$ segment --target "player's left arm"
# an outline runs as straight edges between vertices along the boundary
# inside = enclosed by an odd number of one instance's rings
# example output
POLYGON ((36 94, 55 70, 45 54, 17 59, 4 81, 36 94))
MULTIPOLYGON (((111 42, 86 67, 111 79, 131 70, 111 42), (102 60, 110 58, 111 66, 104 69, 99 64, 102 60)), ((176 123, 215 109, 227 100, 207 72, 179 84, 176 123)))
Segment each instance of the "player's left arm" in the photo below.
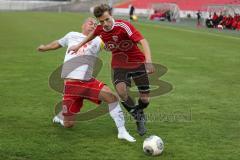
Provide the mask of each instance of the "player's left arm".
POLYGON ((134 26, 128 22, 125 22, 125 25, 123 25, 126 31, 126 32, 131 40, 136 43, 139 43, 142 47, 143 51, 142 51, 145 57, 146 63, 145 62, 146 69, 148 74, 154 73, 155 69, 153 65, 152 64, 151 53, 149 45, 147 41, 141 34, 138 30, 136 30, 134 26), (125 26, 126 25, 128 26, 125 26))
POLYGON ((48 44, 44 45, 45 44, 40 45, 37 49, 39 52, 43 52, 51 50, 55 50, 62 47, 59 43, 58 40, 56 40, 48 44))
POLYGON ((144 65, 146 65, 146 69, 149 74, 154 73, 155 71, 155 69, 153 65, 152 66, 152 61, 150 48, 147 40, 146 39, 142 39, 138 42, 141 44, 143 50, 143 54, 145 55, 146 64, 144 65))
POLYGON ((145 54, 146 63, 152 63, 151 54, 150 48, 147 40, 145 39, 143 39, 138 42, 141 44, 143 50, 144 56, 145 54))

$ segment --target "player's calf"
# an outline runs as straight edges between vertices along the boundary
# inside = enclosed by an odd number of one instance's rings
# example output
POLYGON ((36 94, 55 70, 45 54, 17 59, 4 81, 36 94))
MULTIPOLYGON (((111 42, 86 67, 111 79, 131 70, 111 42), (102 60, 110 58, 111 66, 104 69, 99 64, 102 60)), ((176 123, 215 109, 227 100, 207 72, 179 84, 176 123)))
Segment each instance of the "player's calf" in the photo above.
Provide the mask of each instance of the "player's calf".
POLYGON ((103 101, 108 104, 110 103, 114 103, 114 102, 118 101, 118 100, 117 96, 113 93, 109 87, 105 86, 101 89, 99 96, 99 99, 103 101))
POLYGON ((133 100, 128 94, 127 88, 127 84, 124 82, 120 82, 114 85, 116 85, 115 87, 118 94, 121 99, 122 102, 121 102, 125 109, 132 115, 132 114, 136 108, 135 106, 135 102, 133 100))

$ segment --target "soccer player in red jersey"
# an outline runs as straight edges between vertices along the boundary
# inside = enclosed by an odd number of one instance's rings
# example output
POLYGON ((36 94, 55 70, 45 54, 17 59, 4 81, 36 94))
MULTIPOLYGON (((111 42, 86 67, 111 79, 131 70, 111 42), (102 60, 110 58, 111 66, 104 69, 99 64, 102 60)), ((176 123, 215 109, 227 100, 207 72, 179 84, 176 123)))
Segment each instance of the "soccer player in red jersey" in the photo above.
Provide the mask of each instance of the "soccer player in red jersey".
POLYGON ((70 48, 69 51, 75 51, 71 53, 76 53, 82 46, 93 39, 98 36, 103 40, 106 49, 112 51, 113 84, 114 83, 116 90, 122 101, 123 105, 126 109, 136 120, 137 130, 140 135, 144 135, 147 130, 145 127, 145 123, 146 119, 143 111, 149 104, 149 92, 150 92, 148 75, 154 72, 154 67, 152 64, 151 54, 148 43, 141 34, 133 25, 126 21, 122 20, 116 20, 112 17, 110 8, 107 4, 103 4, 94 8, 94 15, 98 20, 100 24, 96 28, 93 32, 88 35, 82 42, 70 48), (140 97, 139 95, 138 105, 135 105, 134 101, 128 94, 128 87, 131 87, 131 78, 138 88, 140 97), (142 45, 143 51, 139 50, 138 44, 142 45))

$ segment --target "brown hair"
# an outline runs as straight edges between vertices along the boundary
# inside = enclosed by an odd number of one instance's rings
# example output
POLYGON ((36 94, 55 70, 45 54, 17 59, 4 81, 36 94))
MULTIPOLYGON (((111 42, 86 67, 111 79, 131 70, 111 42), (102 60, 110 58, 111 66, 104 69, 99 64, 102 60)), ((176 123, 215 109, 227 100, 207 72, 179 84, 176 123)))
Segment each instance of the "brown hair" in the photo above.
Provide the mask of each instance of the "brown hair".
POLYGON ((101 4, 101 5, 95 7, 93 12, 95 17, 97 18, 102 16, 104 12, 107 12, 105 11, 109 12, 110 16, 111 14, 111 7, 109 5, 105 4, 101 4))

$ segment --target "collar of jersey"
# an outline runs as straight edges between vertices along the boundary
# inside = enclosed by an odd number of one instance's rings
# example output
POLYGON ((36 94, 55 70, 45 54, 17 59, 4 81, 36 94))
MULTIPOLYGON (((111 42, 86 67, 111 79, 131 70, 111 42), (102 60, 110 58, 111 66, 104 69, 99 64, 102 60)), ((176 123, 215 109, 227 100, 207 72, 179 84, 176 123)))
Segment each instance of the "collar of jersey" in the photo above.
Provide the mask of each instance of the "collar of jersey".
POLYGON ((113 17, 113 25, 111 29, 109 30, 108 31, 103 28, 104 31, 107 32, 111 31, 114 27, 115 25, 115 21, 113 17))

